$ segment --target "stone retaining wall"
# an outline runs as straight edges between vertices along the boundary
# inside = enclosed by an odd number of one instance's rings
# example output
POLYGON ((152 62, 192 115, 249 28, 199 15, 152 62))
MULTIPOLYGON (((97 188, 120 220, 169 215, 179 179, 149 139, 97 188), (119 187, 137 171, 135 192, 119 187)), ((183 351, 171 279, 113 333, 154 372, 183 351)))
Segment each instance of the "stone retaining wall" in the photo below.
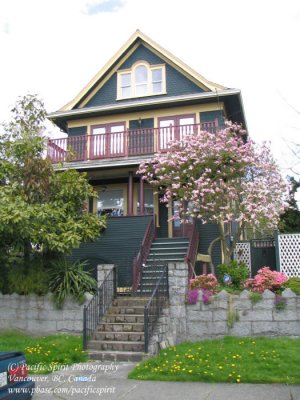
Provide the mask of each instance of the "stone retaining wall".
POLYGON ((282 296, 286 301, 286 305, 284 309, 278 310, 275 305, 275 294, 267 289, 263 294, 262 299, 255 304, 251 302, 249 291, 244 291, 239 295, 230 295, 225 291, 220 292, 219 294, 211 298, 211 304, 205 305, 201 300, 194 305, 186 305, 187 334, 188 340, 198 340, 208 338, 215 338, 227 335, 238 336, 267 336, 271 337, 280 336, 300 337, 300 297, 289 289, 282 292, 282 296))
MULTIPOLYGON (((9 330, 14 329, 33 334, 42 334, 63 333, 82 334, 83 322, 83 305, 79 305, 73 301, 67 299, 62 310, 58 310, 51 299, 51 295, 42 296, 32 295, 24 296, 16 294, 4 295, 0 293, 0 330, 9 330)), ((86 302, 93 296, 86 294, 86 302)))
POLYGON ((186 263, 169 264, 169 303, 160 319, 151 341, 150 353, 156 353, 158 349, 166 346, 180 343, 187 340, 191 341, 216 338, 228 335, 237 336, 265 336, 272 337, 279 336, 300 337, 300 297, 288 288, 281 294, 286 301, 286 306, 282 311, 275 308, 275 294, 267 289, 263 294, 262 299, 255 304, 251 303, 250 294, 246 289, 239 295, 231 295, 224 291, 211 297, 211 304, 204 304, 201 297, 195 305, 186 304, 186 294, 188 286, 188 272, 186 263))

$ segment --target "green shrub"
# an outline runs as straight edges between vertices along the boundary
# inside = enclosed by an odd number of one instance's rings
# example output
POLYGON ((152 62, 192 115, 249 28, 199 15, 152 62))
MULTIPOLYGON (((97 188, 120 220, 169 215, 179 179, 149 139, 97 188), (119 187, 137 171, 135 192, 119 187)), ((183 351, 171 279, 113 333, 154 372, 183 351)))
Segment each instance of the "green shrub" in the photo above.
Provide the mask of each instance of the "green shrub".
POLYGON ((228 264, 222 264, 218 266, 218 277, 219 281, 222 285, 224 277, 225 273, 226 274, 230 276, 231 280, 231 286, 232 286, 238 289, 243 287, 243 284, 245 281, 249 276, 249 271, 245 263, 238 263, 235 259, 228 264))
POLYGON ((53 298, 57 307, 61 308, 66 298, 69 296, 79 303, 84 303, 84 295, 86 292, 93 293, 96 291, 97 285, 97 281, 91 276, 90 272, 84 270, 84 267, 88 264, 85 262, 79 262, 71 263, 65 259, 61 259, 54 264, 49 274, 49 288, 53 294, 53 298))
POLYGON ((262 294, 257 292, 250 292, 250 293, 249 297, 252 303, 252 304, 256 304, 260 301, 262 300, 262 294))
POLYGON ((289 279, 283 286, 286 288, 290 288, 295 294, 300 295, 300 278, 296 277, 291 277, 293 278, 289 278, 289 279))
POLYGON ((49 290, 48 283, 48 274, 44 267, 33 259, 31 264, 27 267, 23 266, 25 265, 18 264, 7 267, 7 286, 4 290, 4 292, 9 293, 16 293, 22 295, 27 295, 33 293, 33 294, 42 295, 46 294, 49 290))
POLYGON ((8 273, 6 265, 0 265, 0 293, 5 294, 9 294, 10 292, 8 287, 8 283, 7 274, 8 273))

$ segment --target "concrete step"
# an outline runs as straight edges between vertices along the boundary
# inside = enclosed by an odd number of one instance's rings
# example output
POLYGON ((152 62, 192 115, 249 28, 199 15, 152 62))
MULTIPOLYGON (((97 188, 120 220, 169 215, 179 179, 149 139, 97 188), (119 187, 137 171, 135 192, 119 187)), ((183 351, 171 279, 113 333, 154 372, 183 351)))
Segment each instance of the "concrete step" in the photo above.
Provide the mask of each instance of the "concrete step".
POLYGON ((138 306, 114 306, 110 307, 107 313, 107 315, 128 315, 139 314, 139 315, 143 314, 144 310, 144 302, 142 305, 138 306))
POLYGON ((142 332, 115 332, 101 331, 97 331, 94 336, 94 340, 98 340, 103 341, 103 340, 116 341, 128 341, 133 342, 144 341, 144 333, 142 332))
POLYGON ((91 360, 105 361, 124 362, 138 362, 142 360, 148 356, 143 352, 127 352, 121 351, 123 352, 115 351, 105 351, 89 350, 88 353, 91 360))
POLYGON ((114 306, 127 307, 138 306, 143 306, 148 300, 147 298, 138 296, 120 296, 113 300, 112 305, 114 306))
POLYGON ((143 320, 142 322, 132 323, 122 323, 112 322, 100 323, 97 328, 97 331, 116 332, 143 332, 144 330, 144 317, 143 315, 143 320))
POLYGON ((101 323, 121 323, 126 324, 139 323, 143 323, 144 321, 144 311, 140 314, 107 314, 102 318, 101 323))
POLYGON ((144 348, 144 342, 140 341, 133 342, 125 341, 119 341, 99 340, 92 340, 88 342, 87 349, 90 350, 98 350, 103 351, 101 350, 110 351, 117 351, 122 352, 120 351, 131 352, 143 352, 144 348))

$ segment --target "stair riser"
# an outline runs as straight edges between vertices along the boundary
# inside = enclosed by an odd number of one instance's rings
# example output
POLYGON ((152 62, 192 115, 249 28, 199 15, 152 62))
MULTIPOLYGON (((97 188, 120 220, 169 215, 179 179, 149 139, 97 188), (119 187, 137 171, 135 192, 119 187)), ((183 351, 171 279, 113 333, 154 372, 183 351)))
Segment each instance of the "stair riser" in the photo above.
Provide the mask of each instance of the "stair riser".
POLYGON ((118 298, 113 300, 112 306, 121 307, 131 308, 134 307, 142 307, 147 303, 148 299, 146 298, 136 297, 132 298, 128 297, 123 297, 125 298, 118 298))
POLYGON ((91 350, 98 350, 111 351, 140 352, 144 351, 144 343, 142 342, 138 344, 136 343, 129 343, 131 342, 126 343, 122 343, 116 342, 117 343, 102 342, 98 341, 100 342, 95 342, 88 344, 88 349, 91 350))
POLYGON ((147 260, 147 263, 156 263, 157 261, 161 262, 163 261, 167 263, 172 262, 183 262, 186 255, 187 254, 184 254, 179 256, 175 255, 169 256, 159 255, 153 256, 149 256, 147 260))
POLYGON ((102 331, 104 332, 99 332, 95 333, 95 340, 99 340, 120 341, 127 341, 131 342, 144 341, 144 334, 141 332, 136 333, 130 332, 131 333, 123 332, 118 332, 120 333, 112 332, 108 332, 102 331))
POLYGON ((101 323, 123 323, 128 324, 137 323, 143 323, 144 321, 144 311, 143 314, 137 315, 124 315, 120 314, 116 315, 112 315, 108 314, 102 318, 101 323))
POLYGON ((119 354, 112 353, 107 352, 109 353, 102 352, 104 353, 98 352, 93 352, 92 350, 88 351, 89 355, 89 358, 92 360, 104 361, 125 362, 138 362, 144 359, 144 355, 136 353, 129 354, 125 353, 117 353, 119 354))
POLYGON ((130 315, 135 314, 143 314, 144 310, 144 306, 137 307, 133 307, 125 306, 127 307, 118 306, 114 306, 109 308, 107 315, 114 314, 114 315, 117 314, 123 315, 130 314, 130 315))
POLYGON ((97 331, 102 332, 114 332, 118 333, 127 332, 143 332, 144 330, 144 323, 132 324, 119 324, 107 323, 105 324, 100 324, 97 329, 97 331))
POLYGON ((172 254, 185 254, 187 253, 187 249, 172 249, 168 248, 170 249, 162 249, 158 250, 154 249, 151 249, 149 253, 151 255, 159 256, 167 254, 169 255, 172 254))
POLYGON ((165 244, 163 245, 181 245, 190 243, 188 238, 176 238, 170 239, 170 238, 168 239, 155 239, 155 240, 152 244, 153 246, 165 244))

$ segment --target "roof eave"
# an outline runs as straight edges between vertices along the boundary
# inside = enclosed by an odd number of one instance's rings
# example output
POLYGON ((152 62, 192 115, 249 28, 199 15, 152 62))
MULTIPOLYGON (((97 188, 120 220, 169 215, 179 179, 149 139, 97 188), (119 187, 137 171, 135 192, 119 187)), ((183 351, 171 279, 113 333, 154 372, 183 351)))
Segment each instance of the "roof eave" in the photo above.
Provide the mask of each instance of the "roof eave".
POLYGON ((147 106, 171 104, 175 104, 181 102, 187 102, 195 100, 207 99, 212 98, 218 99, 218 98, 230 95, 239 95, 241 103, 242 106, 241 91, 238 89, 226 89, 224 90, 217 90, 213 92, 205 92, 201 93, 178 96, 169 97, 153 99, 144 99, 137 102, 135 101, 117 104, 93 107, 89 107, 65 111, 60 110, 49 114, 47 116, 48 119, 53 120, 62 118, 66 118, 74 116, 84 116, 88 114, 94 114, 107 112, 112 111, 124 111, 129 110, 133 108, 138 108, 147 106))

